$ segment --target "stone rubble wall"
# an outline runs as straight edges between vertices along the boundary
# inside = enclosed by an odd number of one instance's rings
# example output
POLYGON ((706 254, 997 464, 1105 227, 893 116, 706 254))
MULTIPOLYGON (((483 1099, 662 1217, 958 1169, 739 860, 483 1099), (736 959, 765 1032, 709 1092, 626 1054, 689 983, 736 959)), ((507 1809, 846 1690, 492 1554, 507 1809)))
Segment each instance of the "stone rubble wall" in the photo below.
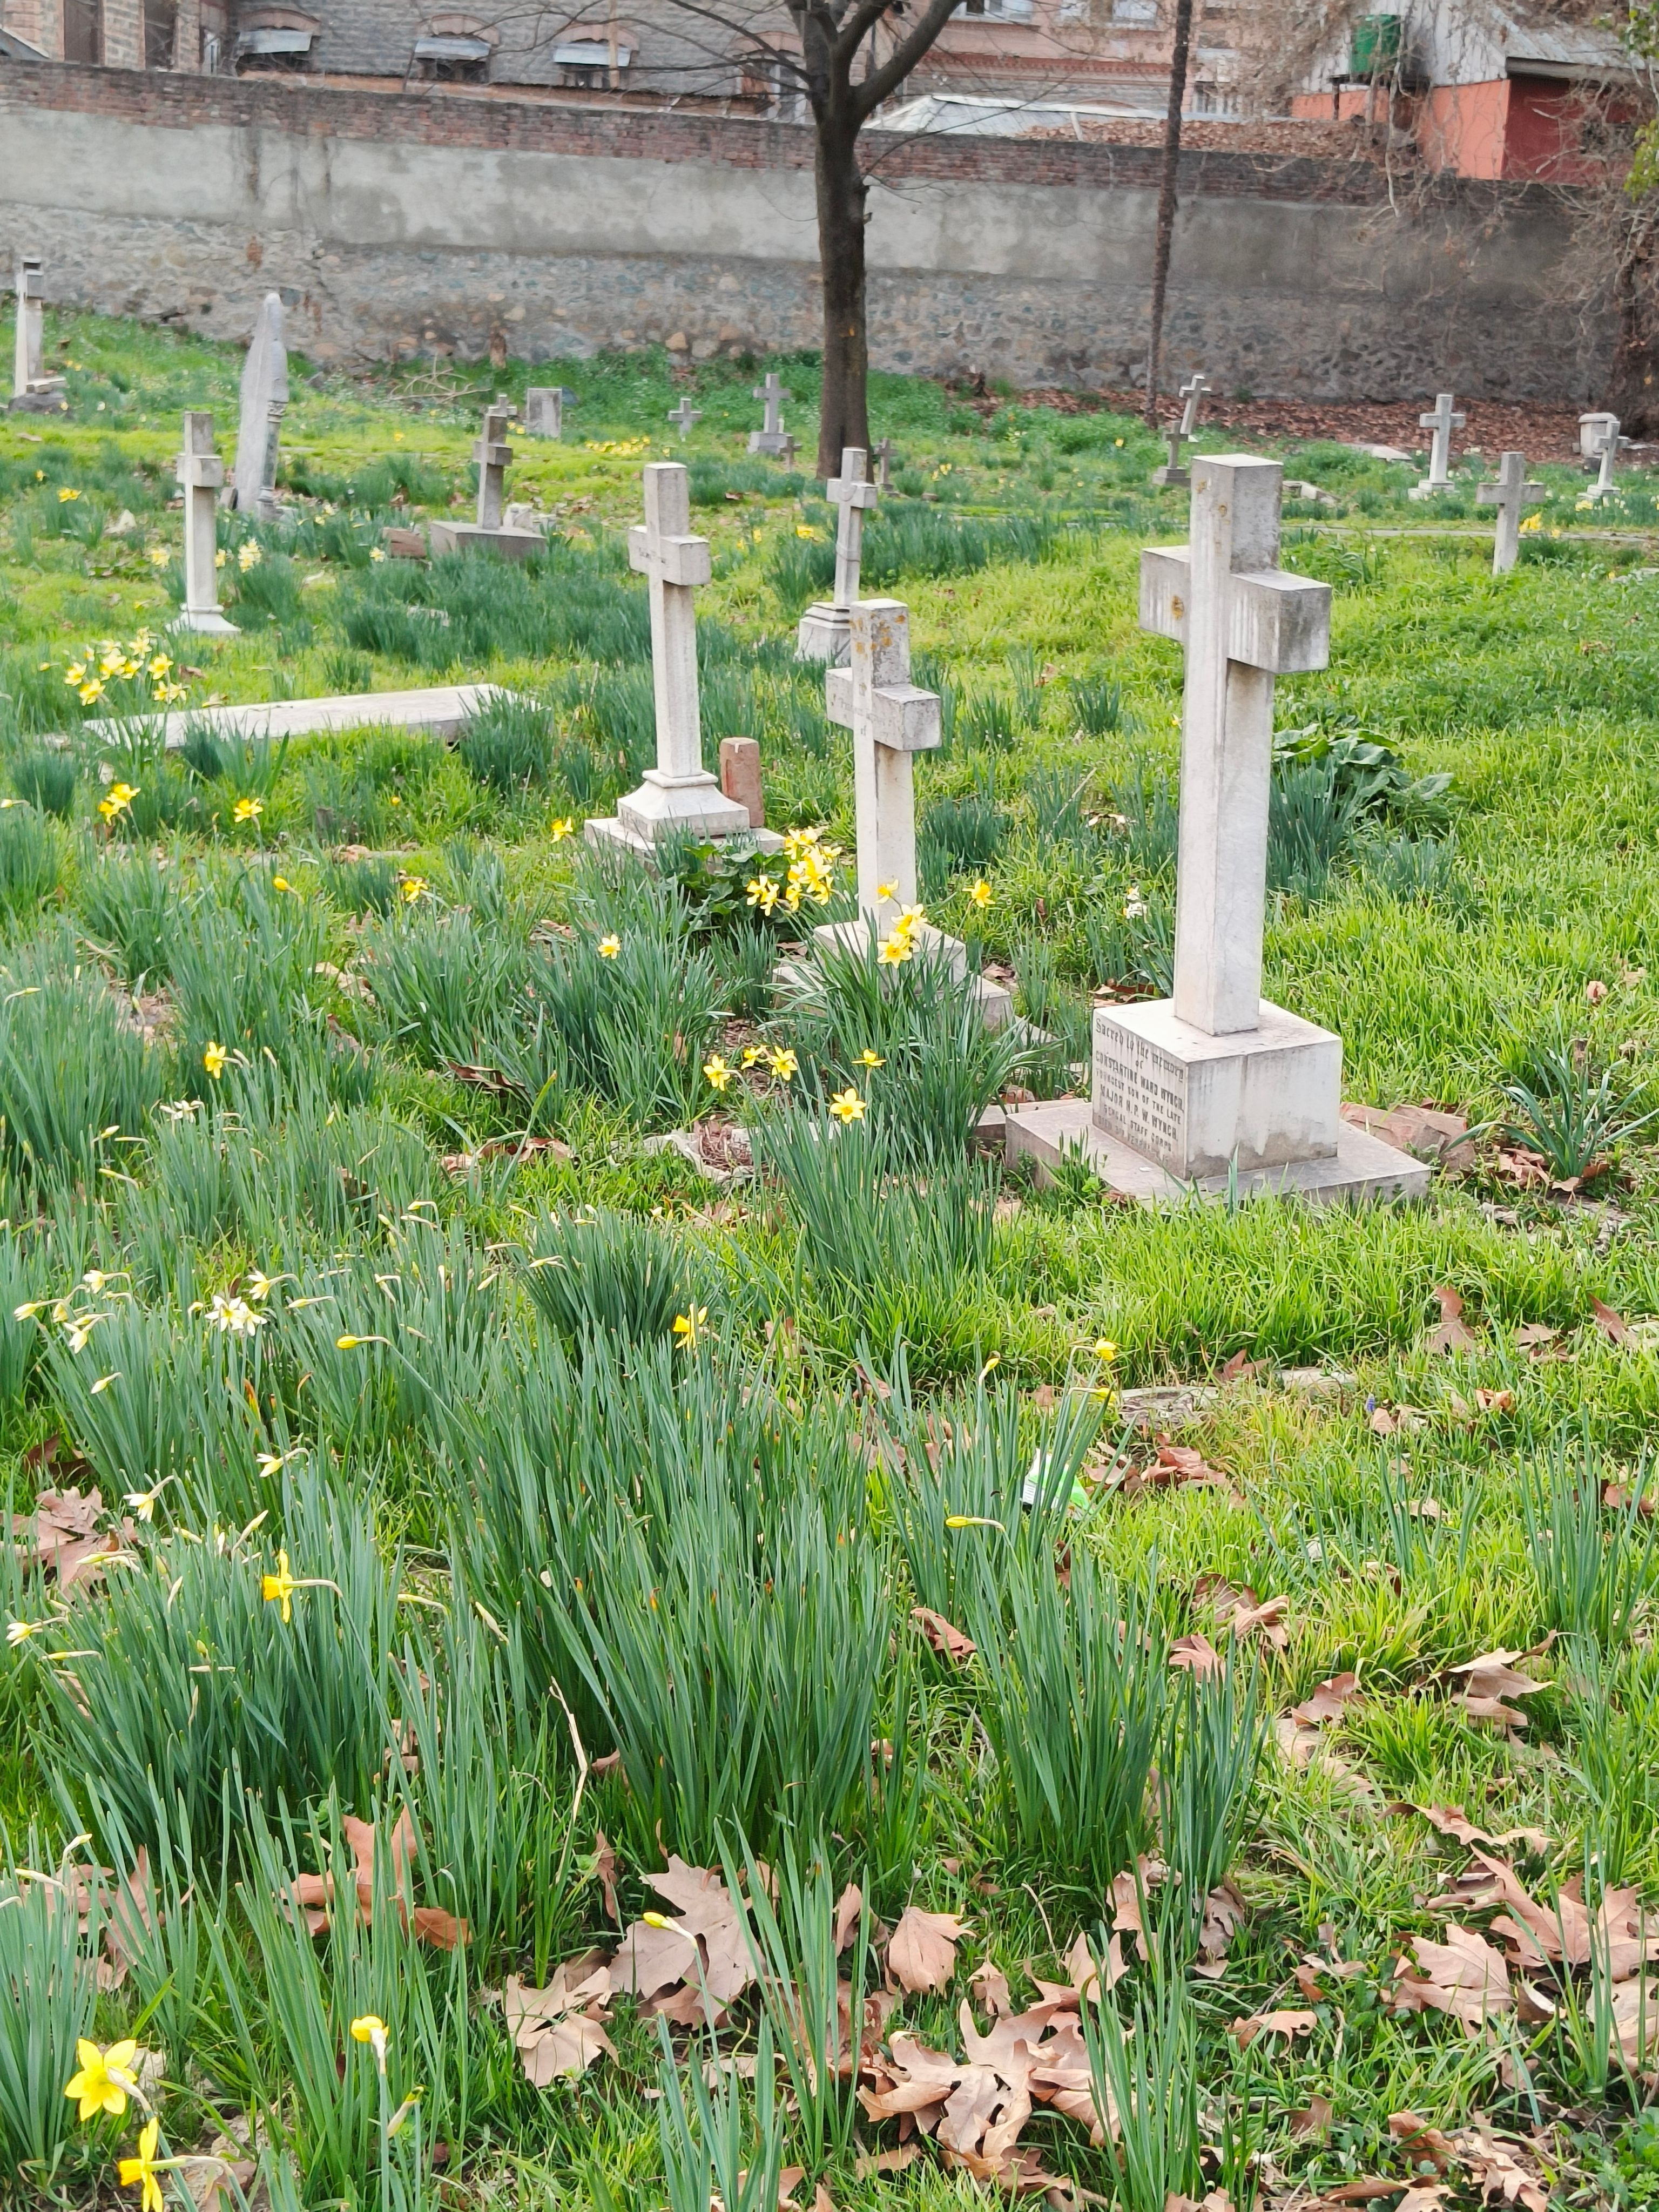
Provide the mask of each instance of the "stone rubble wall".
MULTIPOLYGON (((532 361, 662 342, 684 358, 810 347, 820 341, 810 130, 783 123, 481 94, 12 63, 0 78, 0 278, 20 251, 44 255, 49 301, 178 324, 210 337, 246 340, 263 292, 278 288, 289 308, 290 343, 317 362, 342 365, 419 353, 479 356, 495 341, 532 361)), ((1185 156, 1169 308, 1167 372, 1201 366, 1220 389, 1310 399, 1396 398, 1449 387, 1470 398, 1583 401, 1594 389, 1611 350, 1608 325, 1569 307, 1570 225, 1559 196, 1524 186, 1443 183, 1407 210, 1391 208, 1387 179, 1367 162, 1203 150, 1185 156)), ((878 367, 950 376, 975 369, 1019 384, 1121 388, 1142 363, 1159 154, 1147 147, 872 133, 871 333, 878 367)))

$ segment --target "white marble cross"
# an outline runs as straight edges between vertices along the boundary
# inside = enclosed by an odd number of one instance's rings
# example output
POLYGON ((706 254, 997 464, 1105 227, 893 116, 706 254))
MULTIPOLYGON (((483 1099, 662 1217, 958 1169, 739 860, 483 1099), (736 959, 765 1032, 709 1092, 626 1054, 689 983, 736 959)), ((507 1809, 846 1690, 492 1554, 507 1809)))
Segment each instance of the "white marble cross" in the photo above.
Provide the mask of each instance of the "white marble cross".
POLYGON ((289 401, 288 358, 285 347, 283 308, 280 295, 274 291, 265 294, 257 318, 240 381, 240 406, 231 503, 240 512, 254 515, 273 505, 281 422, 289 401))
POLYGON ((1525 482, 1525 457, 1517 450, 1505 450, 1501 455, 1497 481, 1478 486, 1477 502, 1497 507, 1492 564, 1493 574, 1507 573, 1515 568, 1518 555, 1518 536, 1523 508, 1540 504, 1547 495, 1544 484, 1525 482))
POLYGON ((501 528, 505 471, 513 458, 512 448, 505 443, 509 411, 507 403, 499 401, 485 410, 481 437, 472 446, 471 457, 478 466, 477 525, 480 529, 496 530, 501 528))
POLYGON ((879 491, 866 477, 867 455, 864 449, 847 448, 842 450, 841 475, 826 484, 826 496, 841 508, 837 520, 836 572, 833 604, 838 608, 848 608, 858 600, 864 513, 876 505, 879 491))
POLYGON ((1632 441, 1621 435, 1619 417, 1608 416, 1590 444, 1590 456, 1600 462, 1597 479, 1586 495, 1594 501, 1611 495, 1615 489, 1614 472, 1618 453, 1632 441))
MULTIPOLYGON (((1195 371, 1187 383, 1180 386, 1178 395, 1184 402, 1180 423, 1180 437, 1190 441, 1194 434, 1202 400, 1211 395, 1213 388, 1207 384, 1201 371, 1195 371)), ((1177 457, 1172 452, 1172 461, 1177 457)))
POLYGON ((526 433, 556 441, 562 437, 563 408, 578 403, 578 395, 567 387, 560 386, 550 387, 527 387, 522 420, 526 433))
POLYGON ((677 427, 679 438, 683 441, 691 428, 702 419, 702 411, 694 408, 689 397, 682 398, 678 408, 669 410, 667 419, 677 427))
POLYGON ((1178 1019, 1213 1037, 1253 1030, 1259 1025, 1275 678, 1328 665, 1331 589, 1278 568, 1282 467, 1278 462, 1236 455, 1200 457, 1194 462, 1190 544, 1142 553, 1139 627, 1185 644, 1173 1006, 1178 1019))
POLYGON ((224 466, 215 451, 213 415, 194 410, 184 413, 183 447, 175 464, 175 476, 183 488, 185 581, 185 605, 175 627, 197 632, 221 635, 238 635, 218 606, 216 516, 219 494, 224 483, 224 466))
POLYGON ((829 720, 853 731, 858 893, 860 914, 880 932, 918 896, 913 756, 941 743, 939 697, 910 684, 908 608, 901 600, 883 599, 862 601, 850 607, 850 665, 826 671, 826 710, 829 720))
POLYGON ((897 457, 890 437, 884 437, 873 449, 878 465, 877 481, 878 489, 884 491, 891 489, 891 463, 897 457))
POLYGON ((763 400, 764 408, 763 434, 775 436, 782 433, 781 404, 792 396, 787 389, 781 386, 775 372, 769 372, 763 384, 754 388, 751 396, 763 400))
POLYGON ((1431 430, 1430 471, 1419 489, 1443 489, 1449 484, 1450 448, 1452 431, 1463 426, 1467 418, 1462 411, 1454 411, 1454 395, 1447 392, 1437 395, 1434 411, 1419 416, 1419 426, 1431 430))
POLYGON ((20 258, 15 278, 16 311, 15 344, 14 396, 21 398, 43 380, 44 304, 41 262, 37 257, 26 255, 20 258))

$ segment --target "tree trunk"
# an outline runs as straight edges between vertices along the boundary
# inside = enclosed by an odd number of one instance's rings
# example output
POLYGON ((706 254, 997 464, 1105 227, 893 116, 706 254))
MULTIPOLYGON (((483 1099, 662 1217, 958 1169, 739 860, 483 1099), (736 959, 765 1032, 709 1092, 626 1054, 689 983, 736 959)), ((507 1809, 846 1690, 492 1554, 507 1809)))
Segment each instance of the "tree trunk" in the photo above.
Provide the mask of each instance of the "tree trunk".
POLYGON ((868 362, 866 288, 866 185, 857 161, 857 122, 831 115, 819 117, 815 137, 815 178, 823 314, 823 381, 817 474, 825 479, 838 473, 844 447, 868 449, 867 381, 868 362))
POLYGON ((1602 405, 1620 417, 1622 434, 1640 439, 1651 438, 1659 428, 1659 287, 1656 286, 1651 220, 1646 209, 1639 205, 1632 214, 1614 281, 1613 295, 1618 319, 1615 348, 1602 405))
POLYGON ((1165 297, 1176 213, 1180 147, 1193 12, 1193 0, 1176 0, 1170 79, 1157 222, 1147 362, 1145 417, 1147 427, 1156 431, 1161 346, 1165 297))

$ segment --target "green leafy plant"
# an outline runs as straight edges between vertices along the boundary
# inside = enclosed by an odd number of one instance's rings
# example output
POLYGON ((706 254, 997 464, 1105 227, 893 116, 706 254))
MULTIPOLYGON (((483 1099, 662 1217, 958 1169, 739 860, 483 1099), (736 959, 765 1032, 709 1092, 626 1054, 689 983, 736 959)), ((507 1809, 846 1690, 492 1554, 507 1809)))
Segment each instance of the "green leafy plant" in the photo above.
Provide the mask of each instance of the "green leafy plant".
POLYGON ((1528 1064, 1500 1087, 1516 1117, 1504 1130, 1508 1139, 1540 1154, 1556 1182, 1571 1184, 1591 1179, 1612 1166, 1619 1147, 1659 1118, 1659 1105, 1638 1112, 1643 1087, 1627 1088, 1621 1070, 1611 1064, 1598 1065, 1589 1051, 1550 1043, 1527 1056, 1528 1064))

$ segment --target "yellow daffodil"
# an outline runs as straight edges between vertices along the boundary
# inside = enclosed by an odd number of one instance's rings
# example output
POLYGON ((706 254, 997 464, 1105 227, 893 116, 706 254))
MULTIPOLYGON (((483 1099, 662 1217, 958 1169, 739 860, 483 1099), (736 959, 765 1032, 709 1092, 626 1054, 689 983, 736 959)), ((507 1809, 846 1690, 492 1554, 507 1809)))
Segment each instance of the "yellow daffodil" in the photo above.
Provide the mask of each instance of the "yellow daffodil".
POLYGON ((147 548, 147 557, 152 565, 157 568, 167 565, 171 556, 167 549, 160 544, 155 544, 147 548))
POLYGON ((97 1378, 92 1384, 89 1395, 100 1395, 115 1382, 124 1378, 120 1371, 112 1371, 97 1378))
POLYGON ((733 1072, 720 1055, 717 1054, 712 1055, 702 1064, 702 1072, 712 1086, 722 1093, 733 1080, 733 1072))
POLYGON ((216 1041, 210 1039, 202 1054, 204 1067, 210 1078, 216 1081, 221 1078, 228 1056, 228 1050, 216 1041))
POLYGON ((83 704, 93 704, 103 695, 104 684, 97 678, 90 678, 79 686, 78 696, 83 704))
POLYGON ((336 1340, 337 1348, 344 1351, 353 1350, 371 1344, 386 1344, 389 1340, 383 1336, 375 1334, 358 1335, 348 1333, 338 1335, 336 1340))
POLYGON ((772 879, 764 876, 757 876, 748 880, 746 886, 748 904, 758 907, 763 914, 769 915, 776 905, 780 895, 778 884, 772 879))
POLYGON ((956 1514, 945 1516, 944 1524, 948 1529, 957 1530, 974 1526, 1000 1528, 1002 1524, 991 1517, 963 1514, 956 1514))
POLYGON ((803 524, 796 526, 794 533, 798 539, 814 540, 818 538, 819 532, 811 526, 803 524))
POLYGON ((173 665, 170 657, 163 653, 156 653, 148 664, 148 672, 151 677, 159 680, 168 674, 173 665))
POLYGON ((832 1095, 830 1109, 831 1114, 845 1125, 863 1118, 866 1110, 865 1103, 853 1086, 848 1085, 845 1090, 832 1095))
POLYGON ((233 810, 233 820, 239 824, 258 820, 263 812, 263 802, 259 798, 245 796, 236 801, 233 810))
POLYGON ((99 803, 98 812, 106 823, 112 823, 124 813, 130 810, 132 799, 137 795, 137 788, 122 781, 114 782, 104 799, 99 803))
POLYGON ((898 894, 898 885, 895 882, 879 883, 877 888, 877 898, 881 901, 896 900, 898 894))
POLYGON ((801 828, 786 833, 783 841, 785 855, 787 859, 795 860, 818 846, 821 841, 821 833, 817 828, 801 828))
POLYGON ((369 558, 371 562, 378 564, 386 562, 387 556, 384 547, 377 546, 370 550, 369 558))
POLYGON ((876 1069, 885 1066, 884 1057, 876 1054, 867 1047, 858 1057, 858 1064, 868 1069, 876 1069))
POLYGON ((411 873, 400 879, 400 892, 405 902, 413 904, 428 894, 429 887, 426 878, 411 873))
POLYGON ((417 2108, 424 2094, 424 2085, 418 2085, 403 2101, 397 2111, 386 2123, 385 2131, 386 2138, 390 2140, 401 2132, 410 2118, 417 2108))
POLYGON ((1119 1346, 1114 1342, 1103 1337, 1095 1342, 1093 1348, 1094 1355, 1097 1359, 1106 1362, 1113 1361, 1118 1354, 1119 1346))
POLYGON ((772 1048, 767 1056, 769 1072, 775 1077, 786 1082, 792 1080, 798 1072, 799 1063, 797 1056, 793 1049, 786 1047, 772 1048))
POLYGON ((66 1317, 64 1323, 70 1351, 72 1355, 78 1356, 84 1349, 94 1328, 101 1323, 107 1316, 100 1313, 92 1313, 66 1317))
POLYGON ((355 2019, 349 2023, 349 2032, 354 2040, 372 2047, 380 2071, 384 2075, 386 2070, 387 2047, 387 2030, 383 2021, 378 2015, 366 2014, 355 2019))
POLYGON ((62 487, 58 491, 58 497, 60 504, 80 500, 82 494, 78 489, 62 487))
POLYGON ((256 541, 247 540, 239 548, 237 557, 239 570, 245 574, 259 564, 262 559, 262 550, 256 541))
POLYGON ((616 934, 608 934, 599 939, 597 946, 598 954, 601 958, 614 959, 619 955, 621 949, 621 940, 616 934))
POLYGON ((120 2159, 118 2171, 122 2187, 139 2186, 141 2190, 140 2212, 166 2212, 162 2188, 156 2176, 162 2168, 155 2155, 159 2142, 160 2121, 153 2117, 140 2132, 137 2155, 120 2159))
POLYGON ((301 896, 295 886, 284 877, 278 875, 272 878, 272 887, 276 892, 301 896))
POLYGON ((119 2041, 102 2049, 88 2039, 77 2040, 76 2054, 80 2069, 65 2086, 64 2095, 78 2105, 78 2119, 83 2124, 104 2113, 119 2118, 125 2115, 129 2097, 141 2095, 132 2068, 138 2047, 135 2040, 119 2041))
POLYGON ((262 1597, 264 1601, 279 1603, 281 1620, 284 1625, 290 1624, 292 1617, 291 1595, 301 1585, 291 1576, 289 1556, 284 1549, 278 1553, 277 1572, 262 1576, 262 1597))
POLYGON ((970 902, 977 908, 983 910, 992 903, 994 895, 989 883, 981 878, 975 881, 969 894, 970 902))
POLYGON ((9 1622, 6 1632, 6 1641, 9 1646, 15 1649, 55 1625, 50 1619, 33 1621, 15 1619, 9 1622))
POLYGON ((574 833, 574 817, 567 817, 555 819, 551 823, 550 834, 552 842, 556 843, 562 842, 574 833))
MULTIPOLYGON (((83 662, 68 665, 65 670, 64 679, 66 684, 71 687, 79 686, 86 678, 86 669, 83 662)), ((51 664, 42 664, 47 667, 51 664)))
POLYGON ((695 1347, 707 1319, 708 1309, 693 1304, 689 1312, 676 1316, 672 1324, 672 1333, 676 1344, 679 1348, 690 1351, 695 1347))
POLYGON ((251 1340, 267 1318, 254 1312, 245 1298, 227 1297, 223 1292, 215 1292, 208 1315, 209 1322, 222 1333, 251 1340))
POLYGON ((228 556, 225 549, 220 548, 215 553, 215 563, 216 568, 222 568, 226 566, 228 556))
POLYGON ((153 1520, 155 1507, 164 1488, 178 1478, 168 1475, 148 1492, 127 1493, 123 1500, 127 1508, 137 1514, 141 1521, 149 1523, 153 1520))
POLYGON ((901 964, 913 957, 915 947, 909 935, 896 930, 879 944, 878 956, 879 964, 889 965, 901 964))

